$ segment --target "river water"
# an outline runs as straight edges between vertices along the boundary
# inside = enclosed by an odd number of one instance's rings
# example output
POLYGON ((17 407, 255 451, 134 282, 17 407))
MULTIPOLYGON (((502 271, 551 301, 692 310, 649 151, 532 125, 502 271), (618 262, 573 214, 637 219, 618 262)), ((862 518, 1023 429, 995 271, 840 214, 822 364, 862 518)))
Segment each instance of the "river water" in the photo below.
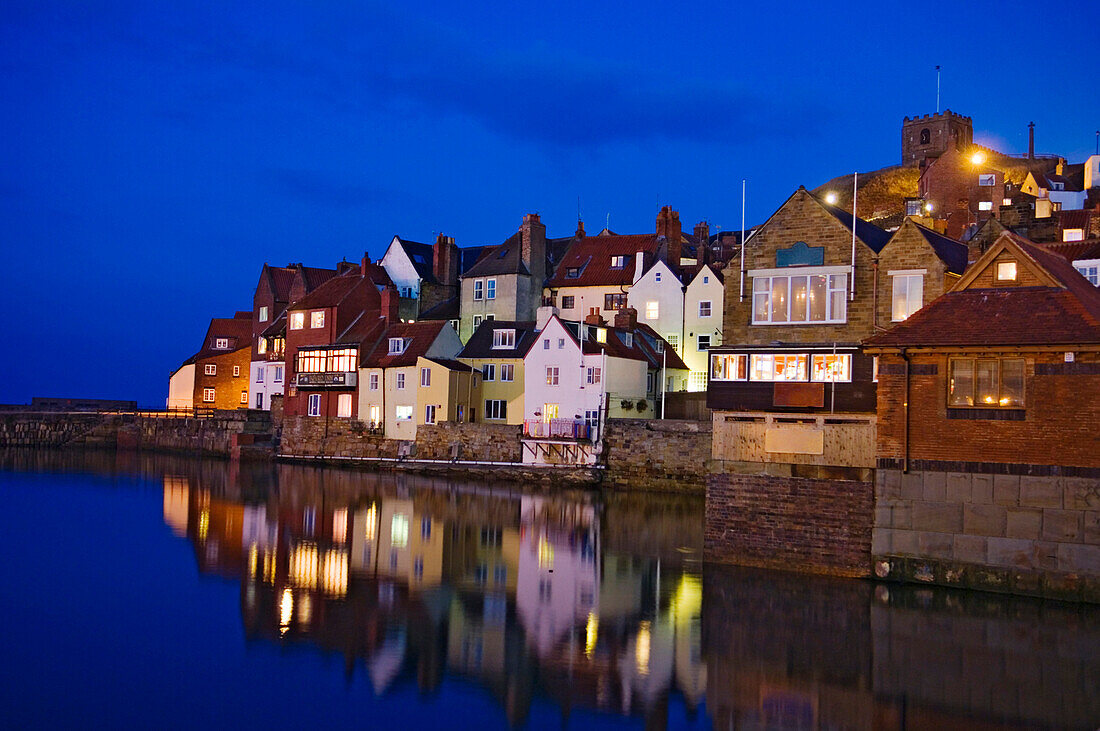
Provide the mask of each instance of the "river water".
POLYGON ((711 566, 701 563, 702 498, 550 491, 520 486, 285 465, 239 466, 224 462, 92 452, 23 452, 0 454, 0 724, 7 728, 502 728, 867 728, 1096 728, 1100 720, 1100 608, 993 595, 711 566))

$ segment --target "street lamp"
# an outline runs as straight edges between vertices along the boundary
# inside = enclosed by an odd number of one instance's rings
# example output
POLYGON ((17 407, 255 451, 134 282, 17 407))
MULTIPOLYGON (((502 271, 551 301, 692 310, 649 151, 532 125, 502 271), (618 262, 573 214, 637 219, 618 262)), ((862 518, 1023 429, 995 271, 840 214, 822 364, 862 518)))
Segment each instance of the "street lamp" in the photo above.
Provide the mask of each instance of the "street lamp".
POLYGON ((980 165, 984 163, 986 159, 984 153, 979 151, 972 154, 970 160, 973 165, 980 165))
POLYGON ((838 198, 836 192, 828 192, 825 197, 825 201, 830 205, 836 205, 838 198))

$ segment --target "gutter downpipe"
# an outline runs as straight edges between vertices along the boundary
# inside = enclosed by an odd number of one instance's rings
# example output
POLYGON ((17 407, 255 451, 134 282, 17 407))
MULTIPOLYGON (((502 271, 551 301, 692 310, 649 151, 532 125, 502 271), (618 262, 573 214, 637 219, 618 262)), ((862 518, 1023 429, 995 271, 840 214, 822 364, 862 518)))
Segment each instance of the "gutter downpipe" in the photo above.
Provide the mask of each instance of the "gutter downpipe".
POLYGON ((853 182, 852 230, 852 234, 850 286, 850 301, 854 301, 855 291, 856 240, 857 205, 858 185, 858 173, 854 173, 853 182))
POLYGON ((909 405, 910 393, 910 361, 906 348, 901 348, 899 353, 904 362, 904 379, 905 383, 904 394, 903 429, 903 458, 902 473, 908 473, 909 467, 909 432, 910 422, 909 415, 910 409, 909 405))

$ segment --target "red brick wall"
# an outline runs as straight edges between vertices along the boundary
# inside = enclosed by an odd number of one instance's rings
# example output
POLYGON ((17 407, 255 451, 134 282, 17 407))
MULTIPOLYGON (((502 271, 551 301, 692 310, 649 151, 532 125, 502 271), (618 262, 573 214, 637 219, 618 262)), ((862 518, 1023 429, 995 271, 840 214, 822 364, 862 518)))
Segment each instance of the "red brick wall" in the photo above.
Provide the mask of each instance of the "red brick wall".
POLYGON ((704 541, 706 559, 743 565, 849 576, 869 576, 873 507, 873 487, 871 482, 718 473, 708 476, 704 541))
MULTIPOLYGON (((1063 352, 1043 353, 1023 353, 1026 361, 1024 420, 948 418, 947 397, 948 354, 927 354, 911 356, 911 364, 926 372, 934 367, 937 373, 910 374, 909 459, 1100 468, 1100 353, 1076 353, 1075 364, 1065 364, 1063 352), (1038 364, 1079 371, 1052 375, 1036 374, 1038 364)), ((903 360, 894 354, 880 357, 877 447, 878 459, 901 459, 904 455, 904 389, 903 360)))
POLYGON ((242 346, 240 349, 211 357, 196 362, 195 382, 193 404, 195 408, 235 409, 250 406, 247 402, 242 404, 240 400, 241 392, 249 392, 249 372, 251 348, 242 346), (215 388, 215 401, 211 403, 202 400, 205 388, 215 388), (214 364, 217 368, 214 376, 205 375, 205 364, 214 364), (233 366, 238 366, 239 376, 233 377, 233 366))

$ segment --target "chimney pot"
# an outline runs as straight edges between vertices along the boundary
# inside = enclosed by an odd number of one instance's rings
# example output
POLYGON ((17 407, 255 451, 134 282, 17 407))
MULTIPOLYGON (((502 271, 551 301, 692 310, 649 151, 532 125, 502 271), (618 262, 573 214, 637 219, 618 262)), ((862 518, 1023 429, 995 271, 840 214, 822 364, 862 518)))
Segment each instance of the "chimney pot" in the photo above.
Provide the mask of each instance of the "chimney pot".
POLYGON ((636 328, 637 322, 637 309, 630 307, 617 310, 615 317, 614 324, 616 328, 624 329, 632 331, 636 328))

